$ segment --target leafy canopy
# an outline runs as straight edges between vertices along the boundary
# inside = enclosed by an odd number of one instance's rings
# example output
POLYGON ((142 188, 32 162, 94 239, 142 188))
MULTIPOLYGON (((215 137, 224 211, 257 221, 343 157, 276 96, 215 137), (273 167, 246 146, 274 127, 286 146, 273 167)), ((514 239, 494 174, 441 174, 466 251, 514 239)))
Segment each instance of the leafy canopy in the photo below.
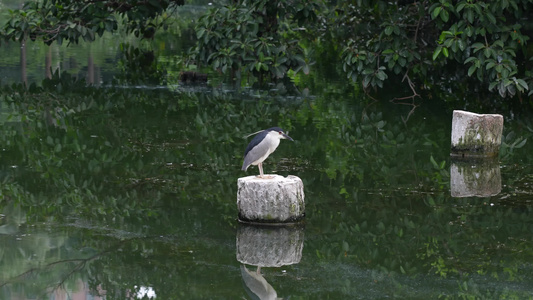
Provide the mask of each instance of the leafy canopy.
POLYGON ((200 63, 211 65, 214 69, 224 73, 230 72, 237 77, 245 73, 258 77, 276 80, 285 77, 289 69, 297 72, 301 70, 305 73, 309 73, 309 54, 299 41, 300 38, 307 35, 308 28, 306 26, 318 20, 318 3, 300 0, 283 0, 274 2, 265 0, 259 1, 236 1, 227 5, 217 6, 210 10, 199 20, 196 31, 198 41, 193 53, 200 63))
POLYGON ((427 1, 384 1, 356 0, 333 3, 316 1, 280 0, 276 1, 235 1, 228 5, 214 8, 201 18, 196 29, 198 41, 194 52, 199 62, 207 64, 221 72, 246 72, 255 76, 269 75, 274 79, 284 77, 290 69, 297 71, 301 69, 308 73, 314 59, 322 60, 324 52, 333 49, 339 53, 338 63, 350 79, 361 84, 367 90, 371 88, 383 88, 386 83, 394 78, 405 81, 416 96, 419 88, 423 86, 448 85, 448 89, 459 82, 474 81, 503 97, 527 93, 533 86, 533 74, 530 70, 532 53, 526 46, 533 27, 526 14, 533 9, 533 0, 470 1, 433 0, 427 1), (326 44, 335 45, 324 50, 326 44), (317 50, 314 56, 309 49, 317 50))
POLYGON ((86 0, 82 1, 74 0, 44 0, 42 1, 29 1, 25 3, 22 9, 10 11, 10 15, 0 32, 4 40, 17 40, 21 41, 29 38, 33 40, 42 39, 47 45, 56 41, 61 44, 63 40, 76 43, 81 39, 88 41, 94 41, 96 34, 100 36, 106 31, 113 32, 118 29, 118 19, 123 19, 126 31, 134 33, 137 37, 142 36, 148 38, 152 37, 156 29, 165 24, 155 21, 157 17, 162 15, 169 8, 184 4, 184 0, 86 0))
POLYGON ((398 1, 394 2, 357 0, 339 5, 337 11, 339 18, 336 33, 341 33, 337 37, 344 46, 342 53, 343 68, 352 80, 361 81, 364 87, 382 87, 390 75, 401 76, 409 81, 424 82, 427 76, 436 75, 435 82, 444 77, 457 81, 466 80, 466 76, 473 77, 483 84, 487 84, 489 90, 497 90, 501 97, 512 96, 518 92, 523 93, 533 88, 533 75, 530 71, 532 53, 525 47, 531 33, 531 21, 526 17, 533 8, 533 0, 523 0, 473 1, 469 0, 455 1, 448 0, 416 1, 398 1))
MULTIPOLYGON (((247 76, 263 81, 276 81, 298 71, 308 74, 315 61, 323 61, 325 57, 335 57, 328 64, 338 65, 354 83, 360 84, 368 91, 374 88, 382 88, 392 80, 403 80, 417 97, 418 89, 438 87, 452 94, 454 87, 473 82, 482 89, 496 92, 502 97, 532 95, 533 81, 532 63, 533 51, 527 44, 533 33, 533 24, 528 13, 533 10, 533 0, 460 1, 442 0, 414 1, 407 0, 389 1, 356 0, 348 1, 311 1, 301 0, 253 1, 237 0, 224 5, 217 4, 198 20, 196 30, 197 45, 190 52, 199 64, 211 66, 215 70, 237 79, 247 76)), ((48 44, 65 40, 76 43, 81 39, 91 41, 106 31, 115 32, 120 22, 125 24, 125 31, 150 39, 158 28, 167 26, 160 18, 170 8, 184 4, 184 0, 44 0, 27 2, 22 10, 13 10, 0 29, 0 35, 5 40, 41 39, 48 44)))

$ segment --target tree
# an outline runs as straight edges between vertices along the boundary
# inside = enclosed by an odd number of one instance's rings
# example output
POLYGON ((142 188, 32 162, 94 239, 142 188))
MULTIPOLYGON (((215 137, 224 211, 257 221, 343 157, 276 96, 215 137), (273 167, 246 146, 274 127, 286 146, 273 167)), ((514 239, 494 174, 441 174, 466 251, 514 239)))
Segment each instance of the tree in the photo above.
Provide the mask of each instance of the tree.
POLYGON ((315 23, 318 19, 318 3, 299 0, 290 0, 272 1, 263 0, 259 1, 236 1, 224 6, 218 6, 210 10, 200 19, 196 29, 198 41, 193 53, 199 63, 211 65, 214 69, 223 73, 230 72, 233 78, 239 78, 244 74, 250 74, 258 78, 261 83, 264 79, 275 80, 285 77, 289 70, 296 72, 302 70, 305 74, 309 73, 310 57, 309 52, 299 40, 303 36, 307 36, 309 28, 304 26, 315 23))
POLYGON ((533 9, 533 0, 469 1, 432 0, 422 1, 381 1, 357 0, 346 2, 314 2, 291 0, 253 2, 237 1, 229 5, 212 9, 201 19, 197 28, 198 43, 194 53, 201 63, 205 63, 222 72, 249 72, 256 76, 270 74, 271 80, 286 76, 288 70, 303 70, 306 74, 314 59, 321 60, 326 51, 338 51, 342 68, 353 82, 360 83, 366 91, 376 88, 383 88, 385 83, 395 80, 403 80, 412 92, 412 96, 404 98, 415 98, 423 87, 443 86, 444 91, 464 82, 475 83, 483 90, 497 91, 501 97, 532 95, 533 74, 530 70, 533 53, 526 46, 532 32, 530 16, 526 13, 533 9), (317 51, 313 56, 310 48, 317 51))
POLYGON ((61 44, 63 40, 76 43, 81 39, 88 41, 93 41, 96 35, 102 35, 105 31, 112 32, 117 30, 120 18, 125 25, 126 31, 134 33, 138 37, 151 38, 157 29, 165 24, 155 19, 160 16, 169 8, 184 4, 184 0, 134 0, 130 1, 122 0, 44 0, 42 1, 29 1, 25 3, 23 9, 10 11, 10 17, 4 25, 0 33, 4 40, 22 41, 29 38, 33 40, 42 39, 47 45, 56 41, 61 44))
POLYGON ((496 90, 502 98, 526 93, 533 88, 533 76, 530 63, 533 53, 525 47, 531 33, 531 19, 528 13, 533 9, 533 0, 472 1, 468 0, 456 1, 443 0, 417 1, 396 1, 392 3, 385 1, 358 0, 340 4, 336 11, 339 17, 336 22, 335 38, 343 45, 342 56, 343 67, 352 81, 361 81, 364 88, 382 87, 390 75, 402 77, 413 91, 413 97, 418 96, 416 87, 426 83, 425 78, 437 73, 437 79, 447 77, 454 82, 466 80, 468 76, 476 79, 490 90, 496 90))

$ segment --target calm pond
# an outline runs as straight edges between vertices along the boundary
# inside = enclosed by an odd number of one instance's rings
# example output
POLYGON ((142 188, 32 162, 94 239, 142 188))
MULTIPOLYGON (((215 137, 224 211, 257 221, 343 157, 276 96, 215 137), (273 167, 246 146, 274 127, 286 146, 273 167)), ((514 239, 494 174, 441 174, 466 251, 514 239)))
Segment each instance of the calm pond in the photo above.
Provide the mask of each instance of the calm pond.
MULTIPOLYGON (((277 299, 338 299, 533 298, 533 148, 530 142, 533 126, 528 116, 494 111, 476 112, 504 114, 504 140, 498 160, 457 161, 450 158, 451 110, 427 99, 404 123, 411 107, 383 102, 369 105, 362 93, 336 79, 298 91, 274 85, 269 89, 234 89, 225 85, 112 86, 110 82, 118 64, 116 39, 107 37, 95 44, 72 47, 28 44, 26 80, 35 84, 26 93, 16 87, 3 89, 0 100, 0 299, 277 299), (246 173, 240 170, 249 134, 273 126, 281 126, 296 142, 284 141, 264 163, 265 173, 299 176, 304 182, 306 215, 302 225, 285 227, 258 227, 237 222, 237 178, 258 174, 257 166, 250 167, 246 173), (51 58, 52 65, 84 80, 74 82, 63 75, 43 83, 46 56, 51 58), (96 87, 85 87, 86 74, 93 76, 96 87)), ((3 86, 21 81, 19 44, 1 45, 1 50, 9 55, 0 56, 0 76, 3 86)), ((173 46, 159 44, 166 54, 173 46)))

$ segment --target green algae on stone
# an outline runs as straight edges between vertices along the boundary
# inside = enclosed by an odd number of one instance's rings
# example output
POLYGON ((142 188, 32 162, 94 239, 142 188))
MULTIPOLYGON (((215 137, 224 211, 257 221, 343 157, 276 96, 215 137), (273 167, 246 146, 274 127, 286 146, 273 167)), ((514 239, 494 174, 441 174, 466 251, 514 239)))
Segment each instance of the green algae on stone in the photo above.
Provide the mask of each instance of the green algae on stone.
POLYGON ((498 155, 501 143, 501 139, 503 127, 503 116, 495 114, 479 114, 463 111, 456 110, 453 112, 452 129, 451 155, 464 157, 473 156, 490 157, 498 155))

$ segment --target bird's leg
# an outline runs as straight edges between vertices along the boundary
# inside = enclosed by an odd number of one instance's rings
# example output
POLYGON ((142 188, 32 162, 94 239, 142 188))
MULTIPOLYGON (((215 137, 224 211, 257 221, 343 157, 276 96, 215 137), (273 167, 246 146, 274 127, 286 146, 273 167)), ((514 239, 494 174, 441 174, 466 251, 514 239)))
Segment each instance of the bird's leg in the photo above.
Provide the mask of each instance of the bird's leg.
POLYGON ((258 177, 262 179, 271 179, 275 177, 271 176, 265 176, 263 172, 262 163, 259 163, 258 166, 260 173, 260 175, 258 177))
POLYGON ((259 177, 262 178, 264 178, 263 170, 262 165, 262 163, 259 163, 258 166, 260 173, 259 177))

